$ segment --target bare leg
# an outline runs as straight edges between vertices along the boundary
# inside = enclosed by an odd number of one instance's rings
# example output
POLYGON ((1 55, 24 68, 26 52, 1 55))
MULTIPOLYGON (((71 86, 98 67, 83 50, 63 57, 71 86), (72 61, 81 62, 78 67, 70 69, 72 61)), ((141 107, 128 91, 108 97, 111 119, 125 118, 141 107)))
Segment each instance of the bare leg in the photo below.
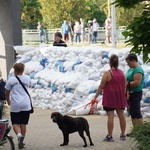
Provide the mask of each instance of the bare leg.
POLYGON ((107 42, 105 43, 109 43, 108 37, 107 36, 105 41, 107 42))
POLYGON ((143 124, 143 118, 139 118, 141 119, 137 119, 137 123, 139 124, 143 124))
POLYGON ((21 133, 21 129, 19 124, 13 124, 13 129, 16 135, 19 133, 21 133))
POLYGON ((135 127, 137 123, 136 124, 136 119, 131 118, 133 119, 131 119, 133 127, 135 127))
POLYGON ((117 114, 119 119, 121 131, 122 136, 123 135, 125 135, 126 125, 126 120, 124 114, 124 110, 120 109, 116 109, 117 114))
POLYGON ((108 111, 107 113, 108 119, 107 123, 108 133, 109 136, 112 136, 114 125, 114 111, 108 111))
POLYGON ((137 119, 133 119, 132 117, 132 123, 134 128, 136 125, 143 124, 143 118, 137 119))
POLYGON ((25 137, 26 131, 26 125, 25 124, 21 124, 20 128, 21 126, 21 133, 23 136, 24 137, 25 137))

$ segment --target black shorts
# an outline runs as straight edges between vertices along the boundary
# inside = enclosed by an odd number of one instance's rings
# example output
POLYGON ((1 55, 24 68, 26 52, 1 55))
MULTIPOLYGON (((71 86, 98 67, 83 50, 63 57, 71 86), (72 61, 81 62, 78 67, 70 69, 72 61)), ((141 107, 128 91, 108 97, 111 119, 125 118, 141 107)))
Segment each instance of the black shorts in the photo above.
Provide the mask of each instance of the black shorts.
POLYGON ((29 119, 30 115, 30 111, 22 111, 20 112, 13 112, 9 113, 11 114, 11 119, 12 125, 15 124, 28 124, 29 119))
MULTIPOLYGON (((111 108, 103 106, 103 108, 106 112, 111 111, 113 111, 117 109, 118 108, 111 108)), ((121 108, 123 110, 126 108, 121 108)))
POLYGON ((136 92, 130 93, 130 96, 128 102, 129 105, 131 118, 136 119, 138 119, 142 118, 141 110, 139 109, 141 109, 140 104, 140 102, 142 98, 142 91, 138 91, 140 92, 136 92))

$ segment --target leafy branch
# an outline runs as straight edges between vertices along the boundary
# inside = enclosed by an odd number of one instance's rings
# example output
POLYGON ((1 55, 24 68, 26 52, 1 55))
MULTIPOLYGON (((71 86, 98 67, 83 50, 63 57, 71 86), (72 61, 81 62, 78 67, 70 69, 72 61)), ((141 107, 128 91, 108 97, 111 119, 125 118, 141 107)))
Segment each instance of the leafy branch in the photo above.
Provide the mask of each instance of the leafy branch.
MULTIPOLYGON (((138 55, 142 54, 143 56, 143 62, 148 63, 150 62, 150 27, 150 3, 146 3, 143 9, 143 12, 141 16, 139 17, 135 17, 132 22, 128 25, 126 29, 123 33, 126 39, 126 41, 125 43, 132 46, 131 52, 134 52, 138 54, 138 55)), ((130 1, 122 0, 116 0, 115 2, 116 6, 123 7, 127 8, 128 9, 135 6, 135 4, 138 4, 140 2, 144 2, 141 0, 134 0, 130 1)))

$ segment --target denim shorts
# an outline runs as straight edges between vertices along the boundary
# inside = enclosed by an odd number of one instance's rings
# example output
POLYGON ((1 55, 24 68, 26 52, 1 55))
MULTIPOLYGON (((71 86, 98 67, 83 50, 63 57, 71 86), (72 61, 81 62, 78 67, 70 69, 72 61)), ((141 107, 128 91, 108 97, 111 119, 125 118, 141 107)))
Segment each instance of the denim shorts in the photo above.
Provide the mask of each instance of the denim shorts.
POLYGON ((138 91, 140 92, 136 92, 130 93, 130 96, 128 101, 130 112, 131 118, 135 119, 139 119, 142 118, 141 109, 140 111, 141 107, 140 109, 140 104, 142 97, 142 91, 138 91))

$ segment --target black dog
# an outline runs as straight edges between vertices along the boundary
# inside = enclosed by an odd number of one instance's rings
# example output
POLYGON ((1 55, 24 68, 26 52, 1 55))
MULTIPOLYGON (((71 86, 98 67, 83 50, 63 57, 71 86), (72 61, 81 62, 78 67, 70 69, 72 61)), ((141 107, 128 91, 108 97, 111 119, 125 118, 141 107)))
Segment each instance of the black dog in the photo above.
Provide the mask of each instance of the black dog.
POLYGON ((90 136, 89 125, 86 119, 82 117, 78 117, 74 118, 66 115, 64 116, 58 112, 53 112, 51 115, 51 120, 52 118, 53 122, 57 123, 59 127, 63 134, 63 138, 64 138, 63 144, 59 145, 61 146, 68 145, 69 141, 69 134, 72 133, 77 132, 78 130, 79 135, 80 135, 84 142, 84 143, 83 147, 87 147, 86 137, 85 139, 84 135, 84 131, 85 131, 87 136, 89 137, 90 145, 92 146, 94 145, 92 141, 90 136))

